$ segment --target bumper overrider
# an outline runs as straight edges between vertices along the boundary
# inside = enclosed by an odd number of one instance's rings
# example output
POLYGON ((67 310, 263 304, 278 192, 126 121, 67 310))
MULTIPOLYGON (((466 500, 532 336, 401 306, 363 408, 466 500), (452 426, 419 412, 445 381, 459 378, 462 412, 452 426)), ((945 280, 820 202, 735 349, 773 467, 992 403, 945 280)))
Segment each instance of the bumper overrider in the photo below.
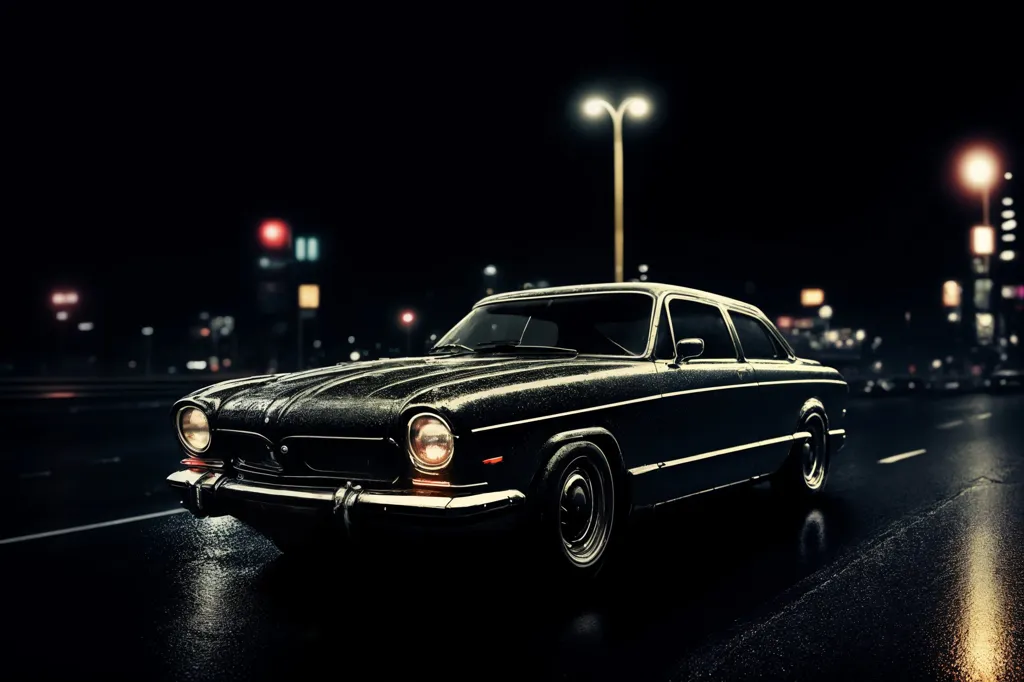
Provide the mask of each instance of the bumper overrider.
POLYGON ((516 489, 448 495, 431 491, 400 491, 366 490, 362 486, 350 483, 338 488, 302 488, 241 480, 222 472, 185 469, 171 474, 167 479, 170 486, 179 492, 183 505, 197 517, 232 515, 244 518, 252 509, 284 518, 293 515, 313 516, 334 521, 350 534, 362 527, 378 523, 419 526, 423 524, 460 528, 480 525, 489 526, 495 521, 502 525, 516 518, 526 499, 524 494, 516 489))

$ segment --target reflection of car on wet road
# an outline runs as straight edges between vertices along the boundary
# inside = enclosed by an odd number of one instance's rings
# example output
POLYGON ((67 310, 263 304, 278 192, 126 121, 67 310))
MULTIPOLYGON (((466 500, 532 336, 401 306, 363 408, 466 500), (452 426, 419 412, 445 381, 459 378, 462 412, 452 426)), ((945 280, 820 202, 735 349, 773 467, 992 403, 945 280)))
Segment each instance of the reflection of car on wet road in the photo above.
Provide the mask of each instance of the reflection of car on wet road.
POLYGON ((592 575, 603 564, 609 544, 633 508, 650 507, 724 486, 770 477, 783 489, 814 496, 825 487, 831 457, 845 442, 846 383, 837 371, 798 357, 760 310, 741 302, 690 289, 650 284, 566 287, 501 294, 481 300, 425 357, 354 363, 296 373, 224 382, 190 394, 172 408, 186 467, 167 478, 196 516, 234 515, 264 533, 285 551, 316 549, 343 533, 434 526, 468 529, 511 521, 528 523, 541 554, 557 569, 592 575))
POLYGON ((1020 390, 1024 387, 1024 369, 1018 364, 997 366, 988 379, 987 384, 992 391, 996 392, 1020 390))

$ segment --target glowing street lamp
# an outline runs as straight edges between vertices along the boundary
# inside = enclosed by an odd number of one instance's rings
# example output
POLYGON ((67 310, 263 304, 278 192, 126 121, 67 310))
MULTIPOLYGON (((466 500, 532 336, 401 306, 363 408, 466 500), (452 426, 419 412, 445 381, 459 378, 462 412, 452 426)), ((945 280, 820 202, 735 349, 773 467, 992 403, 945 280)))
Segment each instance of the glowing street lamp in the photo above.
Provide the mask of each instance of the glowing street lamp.
POLYGON ((971 189, 981 190, 983 203, 983 225, 989 225, 989 193, 998 173, 997 167, 998 163, 994 155, 986 149, 977 148, 966 153, 962 162, 962 175, 965 182, 971 189))
POLYGON ((416 318, 415 314, 411 311, 407 310, 401 313, 400 318, 400 322, 406 331, 407 343, 406 355, 411 356, 411 330, 416 318))
POLYGON ((620 283, 624 281, 623 253, 624 249, 624 226, 623 152, 622 129, 623 120, 626 113, 637 120, 647 116, 651 108, 649 102, 644 97, 632 96, 625 99, 616 107, 603 99, 591 98, 584 102, 583 111, 586 116, 596 118, 607 112, 611 117, 613 124, 614 172, 615 224, 614 240, 615 258, 615 282, 620 283))

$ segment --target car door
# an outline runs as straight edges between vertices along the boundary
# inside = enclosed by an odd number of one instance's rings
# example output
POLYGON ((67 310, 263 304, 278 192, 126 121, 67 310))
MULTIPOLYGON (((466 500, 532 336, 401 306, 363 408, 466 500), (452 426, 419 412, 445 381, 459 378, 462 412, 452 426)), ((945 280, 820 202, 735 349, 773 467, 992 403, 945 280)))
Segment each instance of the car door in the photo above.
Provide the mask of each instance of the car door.
POLYGON ((749 313, 729 308, 728 314, 737 338, 742 356, 753 369, 754 377, 758 384, 754 408, 751 413, 750 427, 752 435, 759 441, 767 443, 756 451, 757 458, 756 465, 761 469, 758 473, 764 474, 777 470, 790 451, 792 443, 781 439, 795 432, 799 411, 809 387, 792 381, 793 377, 793 359, 789 352, 759 317, 749 313))
POLYGON ((658 402, 658 424, 652 436, 659 450, 659 464, 646 467, 636 482, 648 476, 642 487, 659 501, 671 500, 743 479, 747 472, 730 453, 733 446, 742 444, 742 424, 756 386, 749 366, 741 360, 722 308, 715 304, 681 296, 671 296, 666 299, 665 316, 670 326, 671 344, 658 344, 656 363, 658 384, 662 397, 658 402), (698 357, 676 364, 674 357, 674 343, 683 338, 701 338, 704 342, 704 352, 698 357))

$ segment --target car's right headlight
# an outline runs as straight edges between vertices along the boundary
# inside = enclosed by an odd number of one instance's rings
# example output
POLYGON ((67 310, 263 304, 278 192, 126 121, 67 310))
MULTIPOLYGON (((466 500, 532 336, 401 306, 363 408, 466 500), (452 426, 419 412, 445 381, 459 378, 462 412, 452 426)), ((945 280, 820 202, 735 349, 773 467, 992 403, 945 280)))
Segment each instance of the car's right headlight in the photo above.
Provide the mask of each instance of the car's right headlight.
POLYGON ((209 449, 211 437, 208 419, 202 410, 196 407, 186 406, 177 413, 177 427, 179 439, 185 448, 197 455, 209 449))
POLYGON ((454 435, 445 421, 433 414, 422 414, 414 416, 410 421, 408 428, 408 445, 409 455, 417 469, 428 472, 434 472, 445 468, 451 461, 454 448, 454 435))

